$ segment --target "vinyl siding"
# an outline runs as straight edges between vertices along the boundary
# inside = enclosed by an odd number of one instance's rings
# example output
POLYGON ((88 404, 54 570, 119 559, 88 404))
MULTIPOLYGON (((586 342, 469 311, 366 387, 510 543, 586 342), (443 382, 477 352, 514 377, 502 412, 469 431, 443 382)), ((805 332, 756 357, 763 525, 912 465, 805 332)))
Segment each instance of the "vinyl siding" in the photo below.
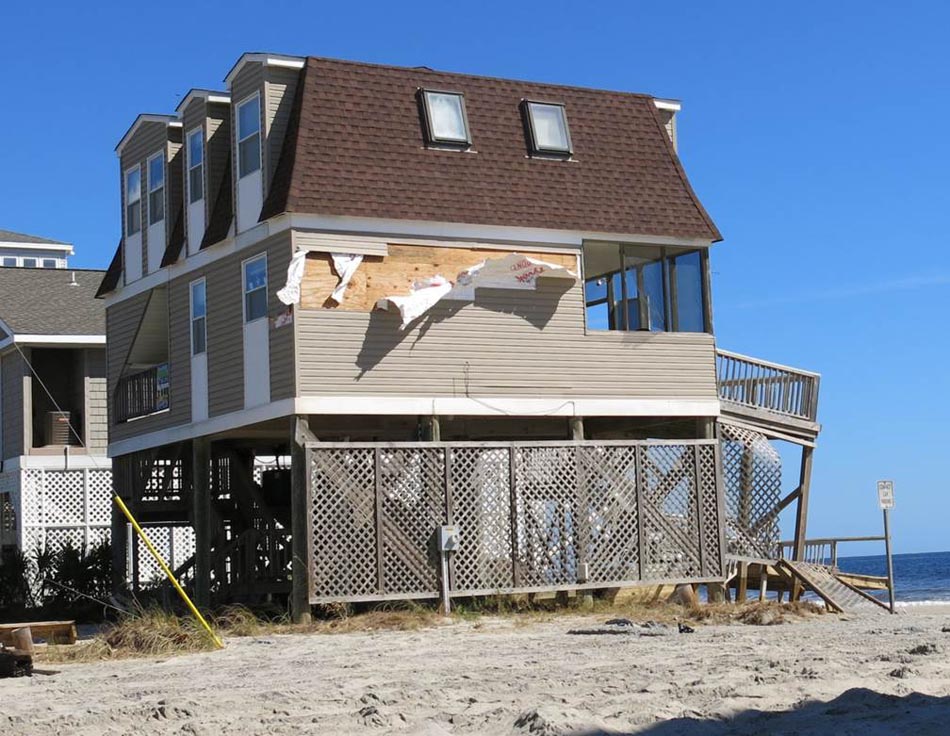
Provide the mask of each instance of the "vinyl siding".
MULTIPOLYGON (((182 250, 183 257, 187 256, 188 210, 187 191, 188 172, 187 141, 189 133, 200 126, 206 142, 208 134, 206 123, 206 102, 200 98, 194 98, 182 112, 183 155, 182 157, 181 176, 182 196, 184 212, 184 230, 186 242, 186 247, 182 250)), ((203 200, 206 226, 210 215, 208 186, 207 146, 206 145, 203 175, 203 200)))
MULTIPOLYGON (((295 378, 295 344, 294 329, 292 325, 287 325, 279 329, 274 329, 272 324, 269 333, 271 401, 294 397, 296 385, 295 378)), ((270 307, 271 320, 287 308, 277 299, 276 294, 286 284, 287 270, 292 252, 291 242, 287 239, 270 247, 268 258, 268 295, 270 307)))
MULTIPOLYGON (((264 93, 264 72, 262 64, 258 62, 246 64, 233 80, 230 89, 232 103, 231 108, 231 123, 230 128, 233 132, 231 150, 232 182, 232 200, 235 204, 236 212, 238 174, 237 149, 236 141, 233 139, 237 132, 237 124, 236 117, 238 105, 256 92, 261 95, 261 107, 262 155, 265 142, 263 135, 265 130, 264 117, 265 106, 264 93)), ((264 175, 264 193, 262 201, 266 200, 267 182, 264 175)), ((266 171, 266 159, 263 164, 266 171)))
POLYGON ((184 200, 183 172, 184 168, 184 152, 182 127, 168 128, 168 141, 165 180, 165 198, 166 204, 165 229, 166 241, 163 245, 163 253, 173 234, 176 219, 179 215, 184 216, 183 208, 184 200))
MULTIPOLYGON (((140 202, 142 230, 141 229, 143 273, 148 262, 148 219, 147 206, 148 192, 147 159, 162 150, 167 150, 168 136, 166 123, 147 121, 142 124, 123 149, 120 159, 120 190, 122 206, 122 225, 123 241, 126 233, 125 188, 125 172, 137 165, 141 165, 141 198, 140 202)), ((171 223, 166 223, 166 236, 170 234, 171 223)), ((166 185, 168 176, 170 172, 166 171, 166 185)), ((166 187, 166 206, 168 191, 166 187)))
POLYGON ((210 222, 211 210, 231 165, 230 105, 223 103, 212 103, 207 106, 206 130, 207 134, 206 165, 206 175, 207 190, 205 199, 206 203, 206 222, 210 222))
POLYGON ((397 316, 384 312, 346 312, 339 310, 309 310, 299 312, 297 329, 298 379, 300 396, 340 395, 369 396, 621 398, 716 399, 714 340, 705 333, 585 332, 583 293, 579 284, 561 296, 547 286, 538 291, 480 291, 476 304, 460 308, 439 304, 417 326, 401 332, 397 316))
POLYGON ((0 368, 2 399, 3 446, 0 452, 0 459, 7 459, 24 454, 24 380, 26 365, 18 353, 13 352, 4 356, 0 368))
POLYGON ((94 454, 104 454, 108 443, 108 427, 106 359, 104 349, 86 349, 85 354, 85 407, 86 443, 90 452, 94 454))
POLYGON ((293 105, 298 81, 301 74, 300 70, 271 66, 265 69, 265 87, 264 104, 265 130, 267 141, 265 152, 265 198, 279 160, 293 105))

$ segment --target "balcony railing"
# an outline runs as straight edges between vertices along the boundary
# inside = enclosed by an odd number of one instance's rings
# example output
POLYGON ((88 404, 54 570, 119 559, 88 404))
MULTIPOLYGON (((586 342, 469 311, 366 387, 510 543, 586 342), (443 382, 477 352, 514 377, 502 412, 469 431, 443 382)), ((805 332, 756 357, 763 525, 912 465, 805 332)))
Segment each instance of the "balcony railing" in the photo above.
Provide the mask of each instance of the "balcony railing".
POLYGON ((169 395, 168 364, 164 363, 134 374, 120 378, 117 386, 115 400, 117 422, 125 422, 169 409, 169 395))
POLYGON ((820 378, 819 374, 777 364, 722 350, 717 350, 717 371, 720 399, 724 402, 730 402, 751 409, 763 410, 798 419, 815 422, 817 418, 818 391, 820 378))

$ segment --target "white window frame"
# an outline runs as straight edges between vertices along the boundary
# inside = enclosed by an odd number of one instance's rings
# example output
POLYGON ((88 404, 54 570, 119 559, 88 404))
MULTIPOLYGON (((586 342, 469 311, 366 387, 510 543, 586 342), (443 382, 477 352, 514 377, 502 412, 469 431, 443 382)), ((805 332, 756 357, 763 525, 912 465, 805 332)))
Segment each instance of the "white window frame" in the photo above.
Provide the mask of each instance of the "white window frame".
POLYGON ((123 176, 123 194, 122 198, 124 203, 123 218, 125 225, 125 236, 129 237, 142 234, 143 223, 141 214, 143 182, 142 179, 141 164, 137 164, 124 171, 123 176), (139 212, 139 226, 138 230, 134 232, 130 232, 129 227, 129 219, 128 215, 129 209, 132 203, 128 201, 129 189, 128 183, 129 175, 137 170, 139 177, 139 199, 134 201, 138 202, 139 212))
POLYGON ((204 178, 205 151, 204 126, 198 126, 188 132, 185 139, 186 153, 186 164, 187 204, 193 204, 205 199, 205 183, 204 178), (201 197, 194 199, 191 198, 192 190, 192 178, 191 176, 192 170, 201 167, 201 197), (195 166, 191 159, 191 140, 194 135, 199 135, 201 142, 201 162, 195 166))
POLYGON ((163 151, 153 155, 147 159, 146 171, 147 185, 146 183, 147 195, 148 226, 150 227, 155 224, 165 221, 167 213, 166 182, 167 169, 164 152, 163 151), (153 222, 151 218, 152 214, 152 205, 151 201, 153 193, 158 191, 158 189, 162 189, 162 218, 153 222), (157 187, 153 190, 151 184, 151 169, 154 161, 161 158, 162 174, 162 182, 161 187, 157 187))
MULTIPOLYGON (((242 266, 241 270, 242 278, 242 302, 243 324, 251 324, 267 317, 268 285, 268 274, 267 253, 265 252, 242 261, 242 266), (249 321, 247 313, 247 297, 250 292, 247 289, 247 278, 246 274, 247 266, 252 263, 263 259, 264 265, 265 278, 263 288, 265 296, 264 302, 265 306, 264 313, 262 316, 249 321)), ((254 291, 260 290, 256 288, 254 291)))
POLYGON ((23 257, 21 262, 23 267, 28 268, 36 268, 40 266, 38 266, 39 260, 35 257, 23 257), (32 265, 27 265, 27 261, 32 261, 32 265))
POLYGON ((208 304, 207 297, 207 286, 205 277, 200 278, 190 282, 189 287, 190 342, 191 346, 191 356, 207 354, 207 308, 208 304), (194 306, 194 289, 197 284, 201 284, 204 291, 205 311, 204 315, 196 318, 194 306), (196 319, 204 319, 203 329, 204 335, 204 349, 199 353, 195 353, 194 334, 195 324, 196 319))
POLYGON ((21 265, 19 257, 13 256, 2 256, 0 259, 0 266, 5 267, 18 267, 21 265), (12 265, 3 262, 9 259, 13 261, 12 265))
POLYGON ((237 165, 236 170, 238 175, 237 178, 239 180, 251 175, 263 169, 263 124, 261 119, 262 115, 261 96, 259 92, 255 92, 239 102, 235 109, 235 130, 237 165), (253 136, 257 135, 259 138, 258 153, 258 167, 241 177, 241 143, 253 136), (240 124, 241 112, 241 108, 256 98, 258 105, 258 128, 256 132, 241 138, 240 124))

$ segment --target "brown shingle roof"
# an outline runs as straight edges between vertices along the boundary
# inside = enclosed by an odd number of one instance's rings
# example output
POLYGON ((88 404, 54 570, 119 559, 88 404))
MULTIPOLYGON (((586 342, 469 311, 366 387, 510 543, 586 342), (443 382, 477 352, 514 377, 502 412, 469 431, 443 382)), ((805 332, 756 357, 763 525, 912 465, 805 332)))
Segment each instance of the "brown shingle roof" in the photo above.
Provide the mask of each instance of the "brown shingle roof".
POLYGON ((105 305, 93 298, 105 272, 100 270, 54 269, 3 267, 0 271, 0 317, 14 333, 53 335, 105 335, 105 305), (76 285, 70 285, 74 277, 76 285))
POLYGON ((99 299, 114 291, 119 285, 123 270, 123 241, 120 239, 118 246, 95 294, 95 298, 99 299))
POLYGON ((677 158, 650 96, 446 73, 417 68, 400 68, 310 57, 303 70, 285 144, 260 220, 285 212, 439 221, 652 235, 719 240, 721 236, 694 193, 677 158), (425 149, 416 95, 418 87, 464 92, 474 152, 425 149), (519 102, 527 97, 565 104, 575 152, 572 161, 529 158, 519 102))

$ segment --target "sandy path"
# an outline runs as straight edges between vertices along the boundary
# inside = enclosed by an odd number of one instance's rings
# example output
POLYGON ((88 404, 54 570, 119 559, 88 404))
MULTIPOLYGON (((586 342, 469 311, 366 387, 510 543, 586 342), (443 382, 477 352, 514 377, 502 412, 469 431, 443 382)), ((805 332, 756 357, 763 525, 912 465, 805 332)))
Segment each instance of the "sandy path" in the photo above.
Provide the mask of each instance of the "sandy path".
POLYGON ((567 633, 600 626, 605 617, 567 618, 520 627, 505 620, 484 621, 482 625, 458 624, 418 632, 269 637, 229 640, 226 652, 154 660, 59 666, 60 675, 0 681, 0 734, 208 734, 379 734, 393 732, 413 735, 621 733, 678 734, 914 734, 950 734, 950 632, 950 613, 932 611, 894 617, 843 620, 829 616, 794 624, 768 627, 707 626, 694 633, 656 636, 567 633))

